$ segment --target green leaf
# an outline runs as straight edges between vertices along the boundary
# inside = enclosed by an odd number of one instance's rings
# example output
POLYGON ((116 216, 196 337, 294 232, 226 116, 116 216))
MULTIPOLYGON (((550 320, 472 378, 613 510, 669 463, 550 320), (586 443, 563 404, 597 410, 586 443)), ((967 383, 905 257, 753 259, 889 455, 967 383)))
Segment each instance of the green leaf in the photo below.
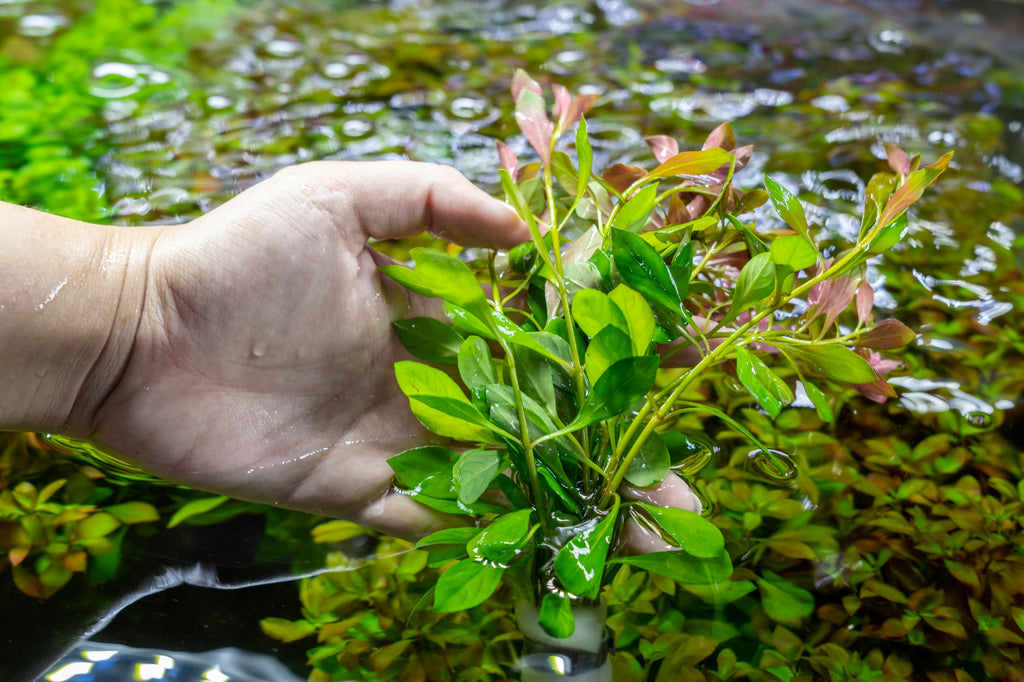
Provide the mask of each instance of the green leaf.
POLYGON ((452 566, 439 577, 435 591, 435 610, 440 613, 447 613, 465 610, 481 604, 491 596, 500 583, 504 568, 469 559, 465 559, 452 566))
POLYGON ((575 136, 576 148, 578 163, 578 183, 575 201, 579 201, 585 193, 591 176, 593 164, 593 151, 589 141, 587 120, 581 117, 575 136))
MULTIPOLYGON (((480 501, 468 505, 458 500, 454 490, 454 486, 450 486, 450 490, 445 497, 438 497, 422 492, 418 489, 414 489, 407 492, 414 499, 421 504, 441 512, 449 514, 472 516, 478 516, 485 514, 501 513, 505 511, 504 507, 480 501)), ((440 484, 442 479, 427 481, 427 485, 440 484)))
POLYGON ((415 357, 438 364, 455 364, 463 337, 448 325, 434 318, 426 317, 416 317, 394 322, 392 325, 401 343, 415 357))
POLYGON ((111 514, 123 523, 128 524, 159 521, 160 515, 158 511, 152 504, 141 501, 132 501, 104 508, 104 511, 111 514))
POLYGON ((907 216, 905 213, 899 216, 885 227, 881 229, 877 235, 871 242, 868 249, 868 254, 875 254, 882 253, 890 249, 902 240, 908 230, 909 224, 907 216))
POLYGON ((640 503, 640 505, 674 540, 683 551, 697 558, 708 559, 716 558, 724 552, 724 539, 720 530, 711 522, 699 514, 686 510, 673 507, 663 507, 640 503))
POLYGON ((167 525, 168 528, 172 528, 191 518, 212 510, 227 502, 230 498, 226 496, 216 496, 214 497, 206 497, 191 501, 179 508, 172 516, 167 525))
POLYGON ((564 360, 559 355, 548 348, 531 334, 523 330, 511 320, 499 311, 491 310, 488 319, 491 328, 496 335, 513 345, 518 345, 538 353, 543 356, 560 364, 564 364, 564 360))
POLYGON ((762 601, 762 606, 769 617, 776 622, 792 627, 800 627, 804 620, 813 614, 815 605, 814 596, 809 592, 792 584, 787 580, 767 570, 762 570, 762 576, 756 580, 761 593, 762 601))
POLYGON ((786 224, 804 238, 808 235, 809 229, 803 207, 799 200, 793 195, 781 184, 766 174, 764 180, 766 189, 778 214, 786 224))
POLYGON ((606 370, 592 388, 573 423, 575 429, 581 428, 623 413, 644 397, 653 385, 656 377, 660 358, 655 355, 629 358, 618 361, 606 370))
POLYGON ((567 597, 549 593, 545 593, 542 599, 538 615, 538 623, 546 634, 554 638, 563 639, 571 636, 575 629, 575 622, 572 607, 572 600, 567 597))
POLYGON ((103 512, 95 512, 75 524, 74 540, 85 540, 105 537, 121 526, 121 521, 117 519, 114 515, 103 512))
POLYGON ((531 536, 531 528, 530 517, 534 510, 528 508, 515 511, 501 515, 475 536, 467 545, 467 549, 472 557, 503 565, 507 564, 525 547, 531 536))
POLYGON ((496 339, 494 331, 483 321, 465 309, 453 304, 446 302, 444 305, 445 311, 452 321, 452 328, 467 335, 476 335, 486 339, 496 339))
POLYGON ((436 434, 465 441, 497 442, 490 432, 490 423, 472 404, 455 381, 442 371, 424 364, 412 361, 400 361, 395 363, 395 373, 400 389, 409 397, 411 411, 424 425, 436 434))
POLYGON ((515 181, 505 169, 499 169, 499 176, 502 188, 508 201, 527 225, 533 241, 538 244, 543 243, 543 237, 540 233, 536 218, 526 198, 515 181))
POLYGON ((653 211, 657 196, 657 184, 653 183, 646 186, 634 194, 618 211, 612 224, 613 228, 633 233, 641 231, 647 224, 653 211))
POLYGON ((479 533, 479 529, 474 526, 460 526, 462 527, 448 528, 437 531, 421 539, 416 543, 415 548, 420 549, 427 547, 442 545, 465 545, 479 533))
POLYGON ((770 246, 771 259, 779 266, 795 271, 810 267, 816 263, 819 257, 815 247, 802 236, 794 235, 787 235, 775 239, 770 246))
POLYGON ((776 280, 775 266, 770 254, 766 252, 752 257, 744 266, 738 275, 730 308, 725 320, 730 321, 742 312, 752 307, 774 292, 776 280))
POLYGON ((687 151, 676 154, 663 162, 648 174, 647 178, 657 178, 681 175, 699 175, 711 173, 732 162, 734 156, 723 148, 714 147, 709 149, 698 151, 687 151))
POLYGON ((862 240, 876 223, 878 217, 885 203, 896 188, 899 177, 893 173, 881 172, 873 175, 869 180, 865 189, 864 206, 861 228, 858 238, 858 243, 862 240))
POLYGON ((628 482, 639 487, 646 487, 651 486, 663 480, 668 473, 671 462, 670 454, 664 441, 658 433, 652 433, 643 443, 631 462, 625 476, 628 482))
POLYGON ((409 397, 411 411, 421 423, 437 435, 463 441, 497 444, 501 441, 495 436, 493 424, 468 401, 427 395, 409 397))
POLYGON ((894 350, 904 347, 915 339, 917 335, 914 331, 902 323, 894 319, 886 319, 880 321, 871 329, 860 336, 857 341, 858 345, 877 350, 894 350))
POLYGON ((835 381, 856 384, 871 383, 877 381, 878 377, 875 371, 863 357, 843 346, 834 344, 785 346, 786 352, 807 364, 815 371, 826 377, 835 381))
POLYGON ((680 290, 668 267, 658 252, 640 236, 622 230, 612 229, 612 253, 614 262, 620 275, 627 285, 644 296, 659 303, 668 309, 679 314, 684 314, 680 290))
POLYGON ((625 333, 629 331, 627 320, 617 305, 606 293, 593 289, 584 289, 577 292, 572 304, 572 310, 573 320, 587 336, 593 338, 604 329, 609 326, 617 328, 625 333))
POLYGON ((489 348, 486 342, 478 336, 470 336, 464 340, 458 350, 457 361, 460 376, 467 387, 471 389, 492 384, 497 382, 497 376, 489 348))
MULTIPOLYGON (((555 412, 555 391, 553 373, 553 368, 548 360, 531 350, 525 349, 521 346, 514 346, 513 351, 515 358, 520 389, 524 394, 534 399, 544 412, 551 414, 555 412)), ((540 342, 536 337, 532 337, 536 341, 540 342)))
POLYGON ((264 634, 270 637, 286 643, 299 640, 317 632, 317 626, 305 620, 294 621, 273 617, 269 617, 261 620, 259 624, 264 634))
POLYGON ((565 590, 579 597, 595 598, 601 586, 606 559, 611 545, 611 538, 618 514, 617 502, 601 521, 581 533, 575 535, 559 549, 554 560, 554 572, 565 590))
POLYGON ((486 491, 502 469, 503 459, 500 452, 494 450, 472 449, 461 454, 454 467, 454 481, 459 500, 466 504, 470 504, 477 501, 482 494, 486 491))
POLYGON ((817 386, 806 380, 801 381, 805 391, 815 408, 818 417, 825 423, 832 423, 834 420, 834 414, 827 397, 817 386))
POLYGON ((615 303, 626 320, 628 333, 632 343, 633 354, 638 355, 647 354, 654 336, 655 328, 655 318, 650 306, 640 293, 625 285, 618 285, 609 294, 610 299, 615 303))
POLYGON ((597 382, 606 370, 614 363, 632 356, 632 343, 628 334, 620 329, 613 326, 607 326, 591 339, 585 353, 585 371, 592 384, 597 382))
POLYGON ((416 265, 413 270, 399 265, 382 266, 381 270, 407 288, 423 296, 440 298, 465 309, 478 317, 484 317, 490 309, 483 291, 475 275, 465 263, 444 253, 435 250, 418 247, 409 251, 416 265))
POLYGON ((447 447, 439 446, 421 446, 404 451, 387 460, 399 481, 405 487, 430 496, 449 499, 454 497, 453 464, 457 455, 447 447))
POLYGON ((791 403, 794 397, 792 392, 788 385, 765 364, 761 359, 744 347, 736 348, 737 374, 741 382, 773 419, 778 417, 782 407, 791 403))
POLYGON ((724 553, 711 559, 701 559, 681 550, 664 552, 655 552, 642 555, 618 557, 609 561, 609 563, 624 563, 669 578, 678 582, 701 585, 711 585, 728 581, 732 573, 732 565, 728 555, 724 553))

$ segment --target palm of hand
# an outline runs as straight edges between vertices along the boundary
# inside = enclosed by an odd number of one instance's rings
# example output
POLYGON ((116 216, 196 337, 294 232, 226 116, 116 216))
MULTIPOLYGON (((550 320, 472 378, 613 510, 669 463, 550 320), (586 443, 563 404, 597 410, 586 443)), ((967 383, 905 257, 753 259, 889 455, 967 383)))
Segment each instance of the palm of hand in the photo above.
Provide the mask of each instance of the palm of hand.
POLYGON ((142 320, 124 375, 97 414, 95 439, 171 480, 243 498, 344 517, 400 535, 420 534, 446 522, 437 514, 390 490, 391 471, 385 459, 427 438, 394 382, 393 364, 403 353, 391 330, 391 322, 403 316, 429 314, 430 302, 407 296, 377 274, 379 256, 366 246, 367 236, 387 237, 412 234, 444 223, 456 239, 505 245, 523 237, 519 221, 459 177, 436 167, 408 164, 331 164, 312 164, 277 175, 188 226, 165 228, 154 246, 142 320), (373 171, 384 174, 385 185, 374 183, 373 171))

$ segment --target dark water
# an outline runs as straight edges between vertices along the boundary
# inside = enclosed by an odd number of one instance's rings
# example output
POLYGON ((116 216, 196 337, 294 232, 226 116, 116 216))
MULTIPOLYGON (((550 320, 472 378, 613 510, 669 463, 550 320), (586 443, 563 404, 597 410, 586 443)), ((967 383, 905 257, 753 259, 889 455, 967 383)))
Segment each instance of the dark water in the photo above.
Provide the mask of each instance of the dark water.
MULTIPOLYGON (((452 164, 488 189, 496 184, 494 139, 513 136, 507 85, 514 68, 602 95, 591 126, 600 165, 648 158, 642 135, 669 134, 694 147, 721 121, 732 121, 740 144, 755 144, 754 160, 737 180, 743 186, 757 186, 764 170, 817 198, 807 204, 810 219, 838 239, 857 235, 859 194, 890 141, 929 161, 954 148, 955 166, 916 210, 909 238, 871 272, 879 305, 922 331, 917 378, 895 378, 902 398, 874 421, 876 438, 887 429, 957 433, 997 432, 1018 451, 1024 444, 1021 426, 1021 270, 1024 224, 1024 6, 1011 2, 734 0, 531 3, 507 2, 310 2, 247 2, 209 17, 214 33, 193 44, 186 21, 159 57, 112 43, 84 49, 78 86, 97 112, 68 133, 68 155, 85 160, 99 199, 93 216, 125 224, 181 222, 195 217, 284 166, 312 159, 410 159, 452 164)), ((215 625, 205 598, 169 596, 139 603, 165 615, 167 646, 195 647, 196 629, 217 646, 237 633, 241 621, 250 630, 237 645, 280 654, 302 672, 301 644, 285 650, 256 632, 254 622, 264 616, 298 617, 293 586, 236 591, 250 607, 223 605, 234 614, 215 625)), ((6 55, 43 54, 91 14, 91 2, 0 1, 0 45, 6 55)), ((94 600, 84 583, 46 604, 11 602, 35 623, 26 671, 125 599, 107 585, 94 600), (68 631, 48 639, 35 633, 63 629, 68 631)), ((200 538, 198 549, 176 550, 173 562, 153 555, 153 543, 140 546, 129 584, 150 586, 164 566, 221 565, 222 577, 204 582, 266 582, 291 573, 296 562, 237 559, 235 568, 210 560, 200 538)), ((128 613, 108 627, 107 635, 130 644, 160 640, 137 625, 154 617, 128 613)), ((29 645, 8 620, 1 643, 6 658, 29 645)), ((261 527, 231 532, 242 545, 262 543, 261 527)), ((13 166, 15 142, 5 138, 0 159, 13 166)), ((526 144, 515 138, 513 148, 525 154, 526 144)))

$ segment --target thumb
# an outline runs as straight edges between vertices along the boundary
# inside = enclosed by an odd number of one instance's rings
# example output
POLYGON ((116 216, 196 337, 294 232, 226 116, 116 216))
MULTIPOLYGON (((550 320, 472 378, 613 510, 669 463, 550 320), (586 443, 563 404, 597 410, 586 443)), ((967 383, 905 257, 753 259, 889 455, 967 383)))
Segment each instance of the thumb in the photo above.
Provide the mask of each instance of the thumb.
POLYGON ((399 161, 377 162, 316 162, 317 172, 324 175, 325 185, 332 190, 325 199, 326 207, 338 216, 354 213, 366 236, 378 239, 390 239, 413 236, 426 230, 440 238, 466 246, 510 247, 529 239, 529 230, 513 209, 475 186, 454 168, 436 164, 399 161))

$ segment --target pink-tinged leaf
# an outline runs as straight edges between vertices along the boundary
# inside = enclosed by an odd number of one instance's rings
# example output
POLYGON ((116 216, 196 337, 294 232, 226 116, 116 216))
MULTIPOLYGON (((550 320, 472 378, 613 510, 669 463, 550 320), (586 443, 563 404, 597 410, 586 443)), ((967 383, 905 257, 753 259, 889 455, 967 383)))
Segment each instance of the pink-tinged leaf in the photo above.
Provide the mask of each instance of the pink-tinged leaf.
POLYGON ((531 90, 523 89, 520 93, 515 109, 515 118, 523 134, 546 164, 550 161, 551 145, 554 127, 547 117, 544 100, 541 96, 531 90))
POLYGON ((644 138, 656 159, 659 163, 663 163, 673 156, 679 153, 678 143, 675 139, 665 135, 657 135, 655 136, 649 136, 644 138))
POLYGON ((663 162, 648 174, 651 178, 667 177, 681 175, 699 175, 712 173, 732 161, 733 157, 729 152, 717 147, 705 150, 682 152, 674 155, 663 162))
POLYGON ((856 288, 856 283, 854 279, 844 275, 824 282, 811 288, 807 295, 809 304, 816 307, 812 316, 812 320, 824 315, 826 329, 830 327, 851 302, 856 288))
POLYGON ((733 153, 736 159, 735 171, 737 172, 745 166, 751 157, 754 148, 753 145, 747 145, 734 150, 733 153))
POLYGON ((884 227, 890 224, 922 196, 924 191, 948 166, 954 152, 948 152, 936 162, 913 172, 908 176, 903 184, 889 197, 888 201, 879 216, 876 224, 884 227))
POLYGON ((578 95, 573 98, 564 118, 563 128, 570 128, 577 123, 583 116, 588 111, 598 102, 600 96, 593 94, 586 95, 578 95))
POLYGON ((627 190, 635 182, 647 174, 642 168, 627 164, 617 163, 608 168, 602 176, 603 180, 618 193, 621 194, 627 190))
POLYGON ((571 102, 571 96, 568 90, 565 86, 555 83, 551 87, 555 100, 553 111, 553 116, 560 126, 564 126, 565 117, 569 110, 571 102))
POLYGON ((904 324, 894 319, 887 319, 879 321, 875 326, 860 337, 857 343, 861 346, 876 350, 893 350, 905 347, 916 338, 916 333, 904 324))
POLYGON ((527 72, 521 69, 517 69, 514 74, 511 84, 511 92, 514 102, 518 104, 521 94, 525 89, 533 92, 538 96, 543 97, 543 92, 541 86, 535 80, 531 78, 527 72))
POLYGON ((518 168, 518 160, 512 149, 505 143, 501 141, 496 141, 496 145, 500 164, 503 169, 507 171, 512 178, 515 180, 518 168))
POLYGON ((714 148, 720 148, 731 152, 735 147, 735 136, 732 128, 730 122, 724 122, 715 128, 706 139, 702 147, 702 151, 714 148))
POLYGON ((874 382, 865 384, 857 384, 853 387, 865 397, 877 403, 885 403, 888 397, 894 398, 898 397, 895 390, 885 379, 880 379, 874 382))
POLYGON ((885 147, 887 154, 888 164, 892 170, 901 176, 907 176, 911 172, 909 159, 904 151, 899 147, 890 143, 886 143, 885 147))
POLYGON ((855 296, 856 298, 856 308, 859 322, 862 324, 869 324, 872 319, 872 313, 874 302, 874 294, 873 289, 867 280, 863 279, 857 287, 855 296))

